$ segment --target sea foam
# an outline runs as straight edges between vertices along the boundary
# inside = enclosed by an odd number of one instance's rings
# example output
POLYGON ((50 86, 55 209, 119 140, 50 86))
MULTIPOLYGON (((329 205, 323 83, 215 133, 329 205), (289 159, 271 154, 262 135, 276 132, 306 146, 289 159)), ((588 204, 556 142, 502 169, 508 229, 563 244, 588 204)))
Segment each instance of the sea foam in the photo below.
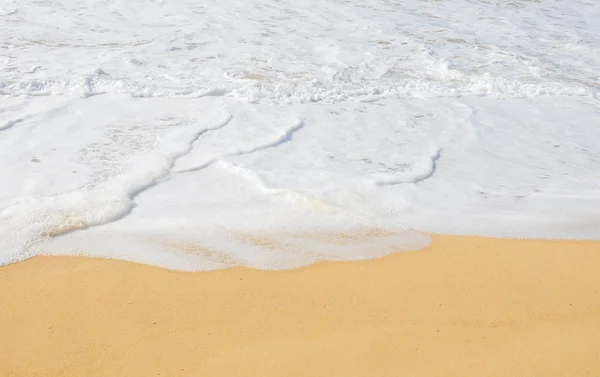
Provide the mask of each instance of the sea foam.
POLYGON ((49 4, 0 0, 0 23, 5 34, 0 55, 0 264, 5 264, 40 254, 90 255, 122 259, 186 270, 202 270, 241 265, 269 269, 291 268, 321 260, 365 259, 426 246, 430 240, 420 231, 510 237, 593 239, 600 238, 600 154, 598 144, 600 45, 600 6, 594 2, 467 1, 447 2, 331 1, 227 2, 186 0, 113 3, 72 0, 49 4))

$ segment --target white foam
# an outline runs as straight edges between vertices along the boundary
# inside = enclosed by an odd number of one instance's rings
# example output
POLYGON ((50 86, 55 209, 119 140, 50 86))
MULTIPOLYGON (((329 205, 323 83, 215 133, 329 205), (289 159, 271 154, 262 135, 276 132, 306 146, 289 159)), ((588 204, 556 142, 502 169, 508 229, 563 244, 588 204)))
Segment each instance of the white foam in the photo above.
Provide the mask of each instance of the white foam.
POLYGON ((428 155, 413 163, 407 164, 405 170, 391 174, 377 174, 375 180, 376 183, 380 185, 387 185, 411 183, 419 183, 431 177, 435 172, 436 166, 436 162, 440 157, 441 150, 438 148, 433 148, 433 152, 428 155))
POLYGON ((598 144, 600 45, 600 5, 594 2, 469 1, 441 2, 368 0, 363 2, 286 0, 275 2, 197 1, 193 0, 105 2, 73 0, 47 3, 0 0, 0 21, 5 38, 0 43, 0 265, 42 253, 99 255, 188 270, 212 269, 238 265, 272 269, 294 267, 322 259, 362 259, 426 245, 429 238, 408 230, 513 237, 572 238, 600 239, 600 154, 598 144))

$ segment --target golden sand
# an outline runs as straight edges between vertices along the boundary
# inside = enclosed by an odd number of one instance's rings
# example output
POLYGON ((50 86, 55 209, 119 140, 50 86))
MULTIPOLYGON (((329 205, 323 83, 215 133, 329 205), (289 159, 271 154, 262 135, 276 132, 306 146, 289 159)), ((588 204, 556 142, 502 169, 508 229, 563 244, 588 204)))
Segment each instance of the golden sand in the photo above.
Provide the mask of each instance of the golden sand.
POLYGON ((321 263, 297 270, 270 272, 238 268, 214 272, 184 273, 119 261, 74 257, 41 257, 0 268, 0 376, 227 376, 328 376, 462 376, 564 376, 569 377, 600 376, 600 243, 578 242, 505 240, 435 235, 432 246, 420 251, 400 253, 373 261, 341 263, 321 263))

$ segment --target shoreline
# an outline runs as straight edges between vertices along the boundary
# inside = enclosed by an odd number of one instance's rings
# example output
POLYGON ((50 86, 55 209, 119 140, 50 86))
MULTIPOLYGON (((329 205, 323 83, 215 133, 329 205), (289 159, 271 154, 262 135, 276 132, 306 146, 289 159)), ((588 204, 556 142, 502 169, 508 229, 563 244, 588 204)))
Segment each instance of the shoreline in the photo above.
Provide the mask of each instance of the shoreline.
POLYGON ((128 262, 84 257, 42 256, 0 268, 0 375, 14 376, 196 376, 452 376, 563 375, 592 376, 600 371, 597 351, 600 347, 600 241, 497 239, 485 237, 432 235, 432 245, 421 250, 400 252, 368 261, 322 262, 292 270, 266 271, 238 267, 222 270, 199 272, 181 272, 128 262))

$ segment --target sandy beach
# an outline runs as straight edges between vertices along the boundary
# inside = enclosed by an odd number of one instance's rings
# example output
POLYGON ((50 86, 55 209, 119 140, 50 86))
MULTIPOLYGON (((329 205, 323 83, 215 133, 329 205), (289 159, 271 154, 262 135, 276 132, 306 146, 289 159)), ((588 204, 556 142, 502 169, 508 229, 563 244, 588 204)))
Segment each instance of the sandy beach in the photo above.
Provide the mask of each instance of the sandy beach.
POLYGON ((0 377, 600 377, 600 54, 600 0, 544 1, 407 0, 309 1, 170 0, 166 1, 0 0, 0 377))
POLYGON ((300 269, 274 272, 237 268, 211 272, 185 273, 119 261, 76 257, 39 257, 0 268, 0 376, 419 376, 597 376, 600 372, 600 243, 592 242, 509 240, 451 236, 434 236, 432 246, 421 251, 398 253, 373 261, 336 263, 324 262, 300 269))

